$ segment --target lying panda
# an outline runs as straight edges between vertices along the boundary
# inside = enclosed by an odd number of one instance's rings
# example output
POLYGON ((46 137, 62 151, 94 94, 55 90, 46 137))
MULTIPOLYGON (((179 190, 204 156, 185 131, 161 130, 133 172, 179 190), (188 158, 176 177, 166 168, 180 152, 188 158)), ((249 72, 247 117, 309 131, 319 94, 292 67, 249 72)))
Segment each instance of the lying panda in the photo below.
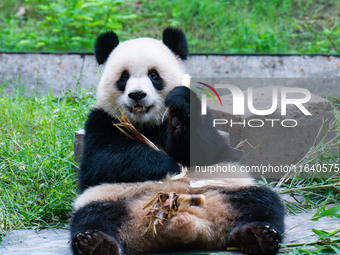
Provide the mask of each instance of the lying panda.
MULTIPOLYGON (((129 255, 181 251, 203 251, 222 251, 230 247, 239 247, 241 251, 249 254, 268 255, 277 253, 284 229, 284 209, 277 194, 267 188, 253 185, 245 186, 222 186, 218 187, 211 185, 199 187, 192 187, 189 180, 185 178, 180 180, 151 181, 139 183, 104 184, 89 188, 80 195, 75 202, 75 211, 71 223, 71 242, 73 253, 77 255, 125 254, 129 255), (143 208, 158 194, 162 195, 171 193, 203 196, 203 203, 182 202, 178 207, 169 217, 157 218, 159 214, 153 217, 143 208), (164 222, 156 224, 158 220, 164 222), (155 228, 154 233, 151 228, 155 228)), ((165 198, 158 206, 169 204, 169 199, 165 198)), ((152 211, 158 208, 154 205, 152 211)))
POLYGON ((106 63, 97 91, 97 104, 90 114, 85 126, 84 149, 79 176, 79 188, 81 192, 89 187, 103 183, 130 182, 136 182, 162 179, 169 173, 175 173, 181 171, 178 163, 187 167, 194 158, 190 158, 190 135, 195 137, 192 146, 206 149, 196 156, 196 163, 202 165, 212 164, 221 161, 238 161, 241 157, 240 153, 229 147, 219 133, 214 129, 207 126, 208 121, 201 121, 202 118, 211 118, 209 114, 203 117, 196 111, 189 119, 190 111, 190 104, 200 104, 199 98, 186 87, 181 86, 185 73, 182 62, 188 56, 188 48, 185 35, 180 29, 168 28, 163 31, 163 37, 162 41, 150 38, 141 38, 129 40, 120 43, 116 33, 110 32, 99 35, 95 43, 95 54, 98 64, 106 63), (120 110, 124 113, 137 130, 159 147, 163 151, 156 151, 144 143, 130 139, 113 125, 121 116, 120 110), (200 127, 190 131, 190 119, 201 123, 200 127), (199 136, 198 132, 206 132, 199 136))

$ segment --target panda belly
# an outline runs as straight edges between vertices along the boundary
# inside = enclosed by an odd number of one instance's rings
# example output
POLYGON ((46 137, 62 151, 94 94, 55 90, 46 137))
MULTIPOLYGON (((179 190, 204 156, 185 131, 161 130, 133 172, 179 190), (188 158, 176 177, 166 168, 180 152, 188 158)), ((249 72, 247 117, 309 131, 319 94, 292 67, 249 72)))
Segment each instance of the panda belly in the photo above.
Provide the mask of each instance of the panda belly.
POLYGON ((237 246, 244 252, 251 254, 276 254, 284 227, 283 221, 284 215, 284 210, 279 198, 274 192, 264 187, 254 186, 232 187, 217 187, 209 186, 198 188, 191 188, 188 180, 177 181, 153 182, 122 184, 104 184, 86 190, 75 202, 75 210, 71 224, 72 247, 74 254, 143 254, 153 252, 182 251, 189 250, 221 251, 231 246, 237 246), (204 205, 195 206, 184 203, 179 206, 177 211, 173 212, 170 218, 155 226, 157 233, 153 233, 152 229, 148 229, 151 219, 144 220, 139 228, 136 228, 148 211, 142 208, 161 191, 167 193, 174 192, 178 194, 199 194, 204 195, 205 199, 204 205))

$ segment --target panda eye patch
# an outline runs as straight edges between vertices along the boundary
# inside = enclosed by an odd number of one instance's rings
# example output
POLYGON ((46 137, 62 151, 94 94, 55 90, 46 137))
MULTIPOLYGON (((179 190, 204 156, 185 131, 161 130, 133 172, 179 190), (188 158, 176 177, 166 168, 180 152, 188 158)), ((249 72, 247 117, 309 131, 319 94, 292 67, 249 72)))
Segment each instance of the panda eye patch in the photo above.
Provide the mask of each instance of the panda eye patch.
POLYGON ((121 75, 118 81, 117 82, 117 86, 120 91, 124 91, 125 89, 126 84, 130 76, 129 77, 129 72, 126 70, 124 70, 121 75))
POLYGON ((148 74, 149 78, 153 80, 159 79, 160 77, 158 73, 155 69, 153 69, 149 71, 148 74))
POLYGON ((163 87, 163 82, 159 74, 155 69, 151 69, 148 73, 148 76, 153 84, 153 85, 157 90, 161 90, 163 87))

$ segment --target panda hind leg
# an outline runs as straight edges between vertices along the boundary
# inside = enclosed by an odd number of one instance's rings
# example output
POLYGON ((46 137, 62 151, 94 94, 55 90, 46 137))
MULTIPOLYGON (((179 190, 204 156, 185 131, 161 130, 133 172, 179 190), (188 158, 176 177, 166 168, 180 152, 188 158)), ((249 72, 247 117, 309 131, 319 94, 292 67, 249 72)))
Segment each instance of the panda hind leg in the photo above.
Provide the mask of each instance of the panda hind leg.
POLYGON ((279 248, 279 242, 281 238, 278 232, 268 224, 264 222, 252 222, 250 223, 246 223, 237 227, 232 231, 231 235, 232 243, 236 246, 240 248, 242 252, 249 254, 256 255, 271 255, 276 254, 279 248))
POLYGON ((83 233, 79 233, 75 235, 72 242, 73 242, 72 246, 74 254, 79 255, 118 255, 120 254, 118 242, 112 237, 100 231, 86 231, 83 233))

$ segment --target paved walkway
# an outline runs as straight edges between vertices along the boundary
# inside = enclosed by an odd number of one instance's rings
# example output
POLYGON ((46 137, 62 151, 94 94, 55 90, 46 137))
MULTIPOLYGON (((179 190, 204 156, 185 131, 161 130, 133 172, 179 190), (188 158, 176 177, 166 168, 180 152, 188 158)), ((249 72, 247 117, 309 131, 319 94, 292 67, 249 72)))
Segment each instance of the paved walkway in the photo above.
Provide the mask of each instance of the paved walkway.
POLYGON ((72 254, 69 245, 69 231, 62 229, 48 229, 37 232, 34 230, 16 230, 8 233, 0 245, 0 254, 7 255, 51 255, 53 254, 68 255, 72 254))
MULTIPOLYGON (((69 231, 61 229, 48 229, 37 232, 33 230, 17 230, 7 233, 7 235, 0 246, 0 254, 7 255, 71 255, 71 251, 69 247, 69 231)), ((310 218, 314 215, 314 211, 309 213, 303 213, 295 216, 293 215, 286 217, 286 223, 287 235, 285 238, 285 243, 297 243, 310 241, 314 241, 316 238, 315 234, 311 231, 311 228, 322 229, 328 231, 339 229, 340 225, 339 219, 335 218, 322 218, 317 221, 311 221, 310 218)), ((235 255, 241 253, 230 253, 235 255)))

